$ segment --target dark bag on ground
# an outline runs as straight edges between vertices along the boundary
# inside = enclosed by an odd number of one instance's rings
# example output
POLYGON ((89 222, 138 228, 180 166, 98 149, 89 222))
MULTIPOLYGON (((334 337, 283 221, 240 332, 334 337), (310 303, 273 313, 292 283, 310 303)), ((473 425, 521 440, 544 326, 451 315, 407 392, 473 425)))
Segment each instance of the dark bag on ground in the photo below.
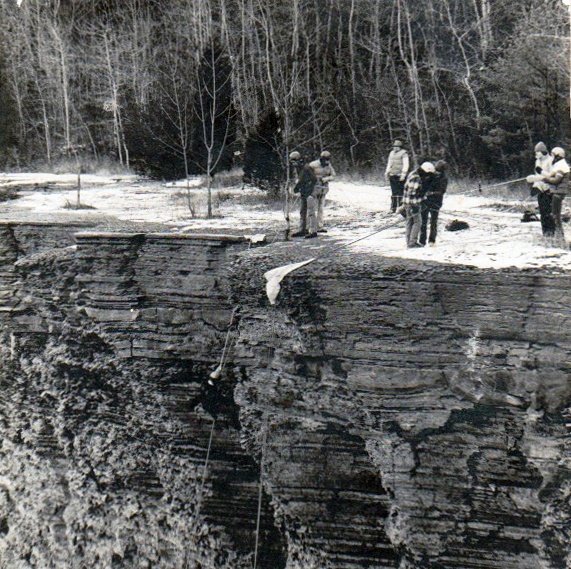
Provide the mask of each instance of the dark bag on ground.
POLYGON ((469 224, 466 222, 455 219, 451 221, 444 227, 448 231, 459 231, 469 229, 469 224))
POLYGON ((540 221, 540 220, 536 212, 528 210, 525 210, 522 215, 521 222, 527 222, 540 221))

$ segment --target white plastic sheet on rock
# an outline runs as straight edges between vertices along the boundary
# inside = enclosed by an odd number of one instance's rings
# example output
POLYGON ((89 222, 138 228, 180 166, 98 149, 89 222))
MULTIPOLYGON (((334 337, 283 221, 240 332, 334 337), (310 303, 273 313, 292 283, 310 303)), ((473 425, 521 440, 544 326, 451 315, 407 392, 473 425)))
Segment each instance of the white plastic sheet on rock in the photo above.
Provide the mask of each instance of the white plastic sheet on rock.
POLYGON ((277 267, 264 273, 264 277, 267 281, 266 286, 266 292, 269 300, 272 305, 274 305, 281 288, 281 282, 283 278, 293 271, 310 263, 316 259, 311 257, 310 259, 300 262, 277 267))
POLYGON ((244 237, 254 244, 256 243, 265 242, 266 238, 266 234, 256 234, 252 235, 244 235, 244 237))

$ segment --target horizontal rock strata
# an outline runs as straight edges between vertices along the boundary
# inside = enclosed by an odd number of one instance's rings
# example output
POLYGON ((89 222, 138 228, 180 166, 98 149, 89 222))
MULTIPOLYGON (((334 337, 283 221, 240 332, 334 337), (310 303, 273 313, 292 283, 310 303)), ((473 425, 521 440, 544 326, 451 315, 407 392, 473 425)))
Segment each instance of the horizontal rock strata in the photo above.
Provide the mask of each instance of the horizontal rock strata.
POLYGON ((542 271, 487 270, 354 255, 341 249, 286 243, 253 249, 241 237, 97 232, 91 227, 0 223, 0 413, 3 459, 0 463, 0 566, 69 569, 78 561, 94 568, 127 567, 179 568, 186 567, 282 569, 453 569, 560 569, 569 566, 571 534, 569 425, 571 421, 571 337, 568 274, 542 271), (266 298, 264 270, 314 257, 318 259, 284 278, 275 306, 266 298), (210 388, 205 380, 220 363, 220 376, 210 388))
POLYGON ((0 262, 1 272, 0 323, 3 331, 0 342, 2 447, 4 459, 0 465, 0 567, 70 568, 83 564, 92 568, 250 567, 255 554, 259 568, 284 566, 284 548, 268 495, 260 484, 259 465, 241 446, 240 424, 230 388, 206 389, 207 375, 219 364, 234 307, 229 302, 227 266, 237 253, 250 245, 244 239, 231 236, 107 233, 53 226, 4 224, 0 229, 0 262))
POLYGON ((277 428, 268 432, 266 478, 285 521, 305 528, 303 534, 289 532, 290 546, 313 550, 310 566, 352 567, 479 568, 564 568, 569 562, 569 479, 571 462, 566 414, 571 401, 571 329, 568 325, 571 294, 567 275, 422 264, 405 260, 353 257, 346 252, 324 257, 285 277, 275 306, 270 306, 261 283, 263 271, 298 260, 305 251, 285 247, 260 250, 240 259, 233 282, 233 293, 243 301, 238 358, 248 378, 235 389, 244 423, 263 432, 266 419, 277 428), (338 497, 349 488, 361 507, 339 507, 338 497), (355 446, 348 456, 347 440, 355 446), (237 276, 250 273, 248 281, 237 276))

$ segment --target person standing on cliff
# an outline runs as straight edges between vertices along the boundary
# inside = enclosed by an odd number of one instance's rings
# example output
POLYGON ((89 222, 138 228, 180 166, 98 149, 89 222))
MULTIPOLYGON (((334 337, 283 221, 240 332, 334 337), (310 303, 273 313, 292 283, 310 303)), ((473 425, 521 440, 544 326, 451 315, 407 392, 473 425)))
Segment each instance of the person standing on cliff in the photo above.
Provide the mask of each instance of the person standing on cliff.
MULTIPOLYGON (((305 165, 305 161, 299 151, 292 151, 289 156, 289 178, 293 193, 300 193, 299 190, 296 192, 296 187, 302 174, 303 169, 305 165)), ((306 198, 302 197, 300 205, 300 226, 298 231, 292 234, 292 237, 298 237, 306 234, 306 226, 307 204, 306 198)))
POLYGON ((570 166, 565 157, 565 152, 563 148, 559 147, 554 147, 551 152, 553 159, 549 173, 543 176, 543 181, 548 187, 547 191, 551 197, 551 209, 550 213, 553 226, 553 236, 560 242, 565 243, 564 232, 562 224, 561 215, 562 204, 563 200, 569 192, 570 166))
POLYGON ((428 221, 430 217, 430 229, 428 237, 429 244, 435 244, 436 238, 439 212, 443 203, 443 197, 448 185, 448 178, 447 174, 448 164, 443 160, 438 160, 435 165, 435 173, 432 182, 427 190, 426 197, 421 213, 421 225, 419 241, 420 245, 425 245, 427 240, 428 221))
POLYGON ((289 156, 289 169, 290 167, 289 175, 289 179, 295 184, 299 179, 302 170, 305 164, 305 161, 299 151, 292 151, 289 156))
POLYGON ((401 140, 394 140, 392 148, 389 154, 385 173, 385 177, 389 182, 391 189, 391 205, 390 209, 393 214, 402 203, 406 178, 409 171, 409 156, 407 151, 403 148, 403 144, 401 140))
POLYGON ((324 205, 327 193, 329 192, 329 182, 335 179, 336 173, 331 164, 331 155, 329 151, 322 151, 318 160, 311 161, 309 165, 313 170, 317 180, 313 194, 316 201, 317 211, 317 232, 326 233, 327 231, 324 227, 324 205))
POLYGON ((318 179, 311 165, 307 164, 301 170, 298 178, 292 192, 300 194, 300 223, 299 230, 291 235, 293 237, 298 237, 313 238, 317 237, 317 201, 314 196, 315 189, 318 179))
POLYGON ((430 162, 424 162, 420 167, 412 171, 406 179, 403 197, 403 205, 397 208, 397 212, 403 208, 406 219, 406 243, 408 248, 423 247, 418 241, 422 218, 421 217, 423 206, 426 199, 426 194, 432 186, 435 175, 435 166, 430 162))
POLYGON ((537 195, 539 213, 542 230, 542 234, 549 237, 553 236, 555 232, 555 226, 552 214, 552 194, 548 184, 543 181, 543 176, 545 176, 550 172, 554 158, 548 151, 546 145, 542 142, 538 142, 535 146, 535 161, 534 170, 535 174, 527 178, 532 183, 531 194, 533 196, 537 195))

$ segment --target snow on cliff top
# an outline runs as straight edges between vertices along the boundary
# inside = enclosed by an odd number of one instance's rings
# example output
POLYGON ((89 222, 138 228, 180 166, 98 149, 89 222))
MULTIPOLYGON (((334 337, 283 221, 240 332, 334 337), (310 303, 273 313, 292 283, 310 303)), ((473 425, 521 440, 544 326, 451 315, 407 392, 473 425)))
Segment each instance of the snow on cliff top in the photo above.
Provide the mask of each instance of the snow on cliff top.
MULTIPOLYGON (((523 209, 535 209, 535 200, 530 198, 499 199, 478 195, 446 194, 439 222, 437 245, 418 249, 406 249, 404 235, 404 222, 400 216, 389 213, 390 191, 383 181, 377 185, 339 181, 331 183, 326 208, 326 224, 330 231, 314 240, 294 239, 291 246, 303 245, 312 256, 319 256, 319 250, 333 243, 345 243, 348 250, 362 253, 468 265, 486 268, 547 268, 557 270, 571 270, 571 251, 554 245, 543 238, 539 222, 521 223, 523 209), (445 224, 452 219, 467 221, 471 227, 467 230, 454 232, 445 231, 445 224), (372 235, 376 230, 390 225, 395 225, 372 235), (365 237, 354 244, 349 242, 365 237)), ((261 194, 256 190, 242 190, 238 187, 219 189, 213 191, 214 219, 191 218, 186 200, 188 194, 201 213, 205 211, 205 188, 199 187, 200 179, 192 180, 188 192, 185 182, 167 184, 138 179, 133 176, 82 175, 80 202, 95 208, 76 210, 63 207, 77 202, 77 175, 27 174, 0 173, 0 187, 19 187, 20 198, 0 203, 0 221, 68 221, 112 218, 131 223, 163 224, 169 232, 223 232, 265 233, 269 240, 282 239, 285 223, 283 211, 266 207, 254 198, 250 200, 243 199, 247 193, 261 194)), ((296 228, 299 220, 298 205, 296 201, 292 207, 292 227, 296 228)), ((564 223, 567 239, 571 240, 571 228, 564 223)))

